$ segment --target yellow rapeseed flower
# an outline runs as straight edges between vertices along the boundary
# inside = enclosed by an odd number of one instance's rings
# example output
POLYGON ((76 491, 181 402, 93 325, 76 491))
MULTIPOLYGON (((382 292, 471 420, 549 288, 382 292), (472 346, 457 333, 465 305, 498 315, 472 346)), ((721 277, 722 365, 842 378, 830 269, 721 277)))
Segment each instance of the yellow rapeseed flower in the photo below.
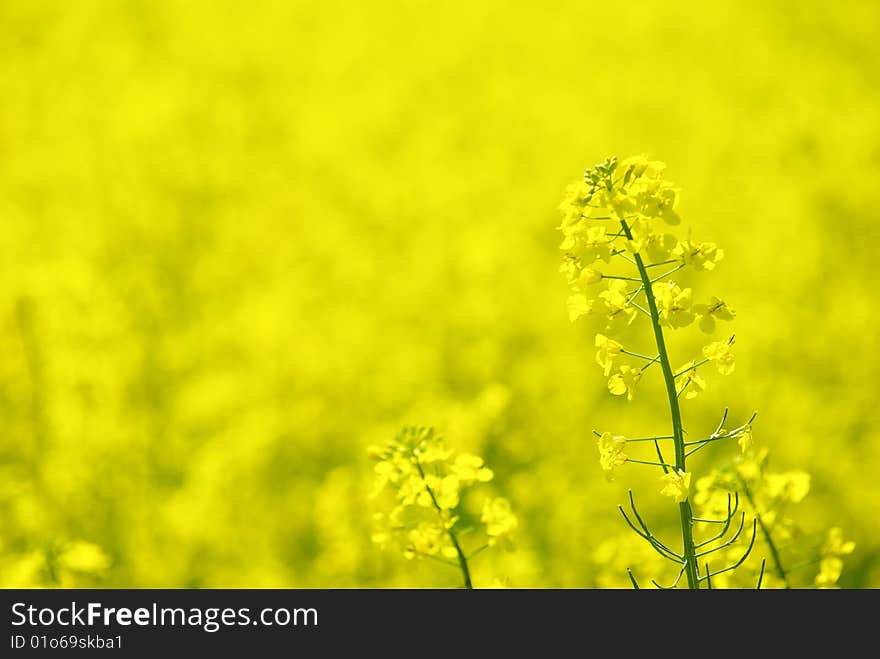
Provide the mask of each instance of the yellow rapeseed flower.
POLYGON ((673 470, 663 475, 660 479, 663 484, 660 493, 673 499, 677 504, 686 501, 689 495, 689 491, 691 482, 691 473, 678 470, 673 470))
POLYGON ((688 288, 682 289, 673 281, 657 284, 653 287, 659 313, 660 323, 674 329, 685 327, 694 321, 694 314, 691 310, 692 302, 692 290, 688 288))
POLYGON ((705 358, 715 363, 719 373, 723 375, 730 375, 735 369, 735 359, 731 349, 732 340, 727 341, 713 342, 704 347, 702 351, 705 358))
POLYGON ((616 467, 625 464, 628 458, 624 450, 626 446, 626 438, 622 436, 613 436, 612 433, 605 431, 596 440, 599 456, 600 465, 606 476, 609 481, 613 479, 613 472, 616 467))
POLYGON ((707 304, 697 304, 693 305, 693 310, 699 319, 699 328, 707 334, 711 334, 715 329, 717 320, 729 321, 733 320, 736 314, 734 310, 727 306, 725 302, 716 296, 712 296, 707 304))
POLYGON ((508 548, 512 547, 512 536, 518 526, 518 519, 513 513, 509 501, 503 498, 497 497, 485 502, 482 510, 481 519, 488 537, 488 543, 491 547, 501 543, 508 548))
POLYGON ((695 243, 688 240, 680 242, 673 252, 674 257, 681 260, 685 264, 691 266, 696 270, 713 270, 718 262, 724 258, 724 251, 714 243, 709 242, 695 243))
POLYGON ((467 453, 463 453, 456 456, 455 460, 451 467, 451 471, 459 481, 465 484, 469 484, 475 481, 486 482, 492 480, 493 476, 492 470, 486 467, 484 461, 481 457, 467 453))
POLYGON ((593 301, 588 299, 582 294, 577 293, 570 296, 567 301, 568 312, 570 321, 573 322, 582 316, 592 313, 593 301))
POLYGON ((810 491, 811 478, 808 473, 798 470, 794 470, 777 474, 765 474, 764 479, 764 490, 767 496, 782 502, 786 501, 796 503, 802 501, 810 491))
POLYGON ((602 367, 605 377, 609 376, 611 372, 614 359, 618 356, 623 348, 622 344, 601 334, 595 335, 595 347, 597 348, 596 361, 602 367))
POLYGON ((826 541, 822 549, 823 553, 829 555, 841 556, 851 554, 855 548, 855 542, 851 541, 844 541, 842 528, 836 527, 832 527, 828 532, 826 541))
POLYGON ((615 395, 621 395, 626 394, 628 400, 632 401, 635 387, 641 378, 642 372, 640 369, 625 364, 618 367, 618 372, 613 374, 609 379, 607 384, 609 392, 615 395))

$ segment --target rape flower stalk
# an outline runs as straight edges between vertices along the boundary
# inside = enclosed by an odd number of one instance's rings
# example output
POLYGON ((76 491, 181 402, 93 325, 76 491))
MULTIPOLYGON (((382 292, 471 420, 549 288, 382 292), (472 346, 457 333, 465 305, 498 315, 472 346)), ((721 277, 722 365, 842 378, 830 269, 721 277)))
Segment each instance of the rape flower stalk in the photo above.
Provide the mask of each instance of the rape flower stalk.
POLYGON ((463 494, 474 486, 491 481, 495 477, 481 457, 467 453, 455 454, 432 428, 406 427, 391 441, 382 446, 370 447, 369 452, 376 461, 375 470, 376 478, 371 498, 377 497, 387 487, 393 487, 396 504, 389 514, 377 513, 374 517, 378 527, 371 537, 373 541, 383 547, 396 542, 406 559, 427 558, 458 567, 461 573, 464 588, 471 589, 473 585, 469 561, 489 547, 512 549, 512 537, 519 523, 507 500, 499 497, 488 497, 484 499, 480 517, 482 543, 467 552, 462 538, 465 534, 478 535, 472 527, 464 527, 459 522, 467 513, 462 504, 463 494))
POLYGON ((661 494, 668 496, 678 505, 682 547, 680 552, 672 550, 648 529, 629 494, 633 520, 620 508, 626 522, 662 556, 681 566, 673 588, 685 574, 689 588, 712 587, 711 577, 733 570, 744 562, 754 544, 757 526, 752 522, 752 537, 745 554, 731 565, 712 573, 707 562, 701 574, 699 560, 734 543, 744 527, 745 513, 734 537, 724 539, 738 508, 729 497, 726 515, 719 519, 695 518, 689 501, 693 476, 686 465, 688 457, 716 440, 737 439, 743 452, 751 443, 751 420, 729 432, 723 429, 727 411, 715 431, 703 440, 687 441, 679 401, 695 398, 707 388, 700 369, 711 362, 722 376, 734 372, 733 336, 706 344, 700 356, 675 369, 669 355, 663 329, 678 330, 696 322, 702 332, 712 335, 720 322, 733 320, 735 313, 722 299, 712 296, 703 303, 695 303, 692 289, 675 283, 670 277, 686 267, 694 271, 712 271, 725 254, 715 243, 680 240, 662 228, 681 223, 675 208, 679 190, 662 176, 666 165, 639 156, 619 162, 613 157, 587 170, 582 181, 570 186, 561 208, 564 258, 561 269, 573 291, 568 300, 569 319, 573 322, 583 316, 596 316, 604 323, 603 331, 595 336, 596 360, 608 379, 608 391, 632 400, 642 377, 654 364, 659 364, 667 397, 671 424, 671 434, 630 439, 607 432, 596 433, 601 466, 610 479, 616 467, 632 462, 661 468, 661 494), (649 320, 657 353, 653 356, 624 346, 617 338, 641 315, 649 320), (631 458, 627 451, 634 442, 652 442, 658 461, 631 458), (694 528, 696 524, 722 525, 722 532, 702 542, 695 542, 694 528), (664 457, 661 442, 671 440, 674 458, 670 464, 664 457), (624 264, 629 272, 609 271, 611 264, 624 264), (653 269, 665 267, 656 277, 653 269))
POLYGON ((749 503, 754 511, 755 517, 772 559, 774 569, 784 585, 785 590, 791 588, 786 570, 781 559, 779 550, 774 540, 771 529, 764 517, 758 510, 757 504, 755 498, 750 489, 746 480, 742 476, 738 476, 739 484, 749 503))
MULTIPOLYGON (((742 492, 746 503, 755 517, 770 558, 770 568, 764 581, 768 586, 784 588, 803 587, 806 583, 799 573, 805 568, 818 565, 819 570, 812 579, 812 583, 819 588, 835 588, 842 571, 843 563, 842 557, 855 551, 855 543, 850 540, 844 541, 842 529, 836 527, 829 529, 825 535, 825 542, 819 545, 805 541, 804 533, 792 518, 786 514, 789 508, 802 502, 811 490, 811 476, 802 470, 772 471, 768 469, 768 448, 755 449, 746 443, 746 451, 697 480, 694 503, 700 516, 718 515, 722 512, 731 492, 742 492)), ((743 579, 731 580, 729 575, 722 585, 743 585, 743 579)))

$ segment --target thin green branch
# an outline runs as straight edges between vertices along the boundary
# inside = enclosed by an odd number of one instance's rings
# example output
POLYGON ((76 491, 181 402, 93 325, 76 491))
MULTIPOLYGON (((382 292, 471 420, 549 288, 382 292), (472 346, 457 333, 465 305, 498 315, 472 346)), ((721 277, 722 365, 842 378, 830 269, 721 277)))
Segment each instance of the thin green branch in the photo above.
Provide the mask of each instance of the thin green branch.
POLYGON ((727 417, 727 408, 725 410, 721 420, 713 433, 707 438, 685 442, 685 446, 696 446, 686 451, 686 458, 695 453, 710 443, 721 440, 735 438, 739 438, 743 433, 747 431, 757 416, 757 412, 754 412, 748 421, 741 426, 727 432, 721 433, 722 426, 727 417))
POLYGON ((781 557, 776 545, 773 540, 771 532, 766 525, 753 497, 745 479, 738 475, 739 481, 745 495, 755 515, 765 541, 768 546, 774 565, 775 570, 783 582, 786 589, 791 588, 787 573, 782 564, 781 557))
POLYGON ((663 586, 656 581, 652 579, 652 583, 659 589, 675 589, 680 581, 685 571, 687 563, 686 562, 682 564, 681 569, 673 582, 670 586, 663 586))
POLYGON ((720 532, 708 539, 695 545, 695 550, 714 542, 722 538, 726 533, 735 514, 738 509, 739 503, 737 494, 736 502, 731 509, 731 499, 728 493, 728 511, 726 520, 723 521, 723 526, 720 532))
POLYGON ((633 587, 635 590, 639 590, 640 588, 630 568, 627 568, 627 572, 633 587))
POLYGON ((685 442, 685 446, 700 445, 704 445, 709 443, 726 439, 730 439, 738 436, 734 434, 734 430, 729 433, 726 433, 706 438, 699 440, 694 440, 685 442))
POLYGON ((707 570, 706 574, 699 579, 701 580, 705 579, 709 580, 712 576, 716 576, 725 572, 733 570, 737 568, 744 563, 753 548, 757 533, 756 532, 757 528, 756 519, 753 523, 753 532, 750 543, 745 552, 737 562, 723 569, 711 573, 707 570))
POLYGON ((433 560, 455 568, 459 567, 458 563, 445 559, 441 557, 423 552, 412 550, 413 554, 420 557, 433 560))
MULTIPOLYGON (((691 378, 688 378, 684 385, 676 392, 676 398, 680 398, 681 394, 682 395, 689 385, 691 381, 691 378)), ((687 457, 687 454, 684 456, 687 457)))
POLYGON ((468 560, 471 560, 489 547, 489 544, 485 544, 480 547, 472 552, 471 553, 468 557, 468 560))
POLYGON ((739 503, 738 492, 734 492, 735 497, 732 497, 730 493, 727 494, 727 514, 725 519, 720 520, 708 519, 693 517, 693 521, 698 522, 716 524, 721 524, 728 523, 736 513, 739 507, 739 503))
MULTIPOLYGON (((457 555, 460 569, 462 573, 465 589, 473 589, 468 563, 466 557, 452 528, 447 528, 447 533, 452 543, 457 555)), ((429 495, 433 505, 443 521, 444 515, 442 507, 439 504, 432 489, 428 484, 421 464, 414 454, 414 461, 425 488, 429 495)))
POLYGON ((602 279, 609 279, 626 281, 637 282, 641 280, 635 278, 622 276, 602 274, 602 279))
POLYGON ((663 279, 685 267, 685 264, 680 264, 678 266, 651 280, 652 285, 653 284, 663 280, 663 279))
POLYGON ((627 304, 634 300, 644 289, 644 285, 640 285, 638 288, 633 291, 627 299, 627 304))
POLYGON ((678 563, 682 560, 680 556, 667 548, 649 533, 644 532, 638 529, 628 517, 622 506, 618 506, 619 510, 627 523, 634 532, 648 542, 651 547, 660 555, 668 560, 678 563))
POLYGON ((632 490, 628 490, 628 494, 631 510, 645 533, 664 550, 679 560, 684 560, 684 558, 669 548, 663 543, 652 533, 650 531, 638 511, 636 507, 632 493, 632 490))
MULTIPOLYGON (((623 259, 632 264, 635 265, 637 264, 635 260, 629 257, 625 252, 625 250, 619 250, 621 251, 617 251, 613 252, 613 255, 618 255, 622 257, 623 259)), ((637 257, 638 259, 638 255, 636 255, 637 257)))
MULTIPOLYGON (((626 438, 626 442, 643 442, 659 440, 668 439, 672 439, 672 436, 652 436, 648 437, 626 438)), ((602 433, 594 429, 592 432, 596 437, 601 437, 602 433)))
POLYGON ((728 540, 721 544, 708 550, 702 551, 697 554, 697 557, 702 557, 725 548, 733 544, 740 536, 744 527, 745 513, 742 513, 741 520, 738 530, 728 540))
POLYGON ((658 356, 653 357, 649 357, 645 355, 638 353, 626 350, 627 349, 621 349, 620 352, 627 355, 645 360, 651 362, 657 361, 658 356))
POLYGON ((654 444, 659 461, 664 474, 669 474, 669 467, 666 466, 666 462, 660 447, 659 441, 655 439, 653 443, 654 444))
POLYGON ((650 318, 652 318, 651 313, 647 310, 642 307, 634 301, 630 300, 628 304, 650 318))
POLYGON ((788 569, 787 572, 789 574, 795 571, 818 564, 822 560, 819 558, 815 558, 796 564, 788 569))
POLYGON ((647 269, 680 262, 680 259, 672 259, 656 263, 648 264, 644 266, 647 269))
POLYGON ((642 373, 643 373, 651 366, 655 363, 659 362, 659 355, 644 365, 641 369, 642 373))
POLYGON ((715 429, 710 436, 715 436, 719 434, 723 428, 725 422, 728 416, 729 408, 725 407, 720 420, 715 429))
POLYGON ((703 359, 697 362, 693 362, 692 365, 674 374, 673 377, 675 379, 709 362, 709 359, 703 359))
MULTIPOLYGON (((675 470, 686 471, 686 461, 682 423, 674 377, 667 352, 664 335, 659 322, 659 314, 651 286, 651 279, 639 254, 635 254, 634 259, 643 286, 651 320, 668 398, 671 418, 675 451, 675 470)), ((696 562, 692 526, 692 512, 688 501, 679 503, 679 508, 684 559, 689 589, 696 589, 700 587, 698 570, 696 562)), ((629 240, 633 238, 630 228, 625 219, 620 219, 621 227, 629 240)))
POLYGON ((666 435, 662 436, 655 436, 645 437, 631 438, 627 438, 627 442, 640 442, 662 440, 673 439, 673 435, 666 435))
POLYGON ((630 462, 638 464, 653 466, 663 467, 670 468, 675 468, 675 466, 670 464, 659 462, 648 461, 635 459, 631 458, 627 458, 625 462, 630 462))

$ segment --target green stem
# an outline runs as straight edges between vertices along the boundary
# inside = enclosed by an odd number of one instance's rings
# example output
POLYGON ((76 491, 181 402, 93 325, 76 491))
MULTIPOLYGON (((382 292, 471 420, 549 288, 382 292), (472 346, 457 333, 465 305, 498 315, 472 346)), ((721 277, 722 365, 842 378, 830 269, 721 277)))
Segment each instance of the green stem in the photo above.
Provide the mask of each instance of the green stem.
POLYGON ((629 277, 613 275, 602 274, 602 279, 609 279, 627 281, 641 281, 638 279, 629 277))
POLYGON ((775 570, 784 583, 785 589, 791 589, 787 574, 782 564, 779 552, 772 538, 770 531, 765 524, 763 518, 758 509, 756 503, 744 478, 738 477, 744 493, 752 508, 756 517, 759 526, 770 551, 774 564, 775 570))
MULTIPOLYGON (((464 589, 473 589, 469 568, 466 557, 452 528, 446 528, 447 533, 457 554, 459 566, 461 570, 464 582, 464 589)), ((429 495, 433 505, 441 518, 441 522, 445 524, 444 513, 435 496, 433 491, 427 483, 423 469, 417 457, 414 455, 414 460, 425 488, 429 495)))
POLYGON ((673 374, 673 378, 677 378, 709 362, 709 359, 704 359, 692 362, 691 366, 686 367, 680 371, 673 374))
POLYGON ((458 557, 459 565, 461 569, 464 581, 464 589, 473 589, 469 568, 466 557, 452 529, 447 530, 458 557))
POLYGON ((620 349, 620 352, 624 354, 645 360, 648 362, 652 362, 657 360, 657 357, 649 357, 645 355, 638 353, 626 350, 627 349, 620 349))
MULTIPOLYGON (((672 424, 675 453, 675 470, 686 471, 686 461, 684 437, 680 410, 674 377, 667 351, 663 332, 659 322, 659 314, 651 284, 651 280, 641 256, 636 253, 634 258, 644 289, 652 324, 669 403, 672 424)), ((680 520, 686 573, 689 589, 699 589, 699 578, 693 536, 692 511, 688 500, 679 504, 680 520)), ((620 219, 621 226, 628 239, 632 240, 632 234, 626 220, 620 219)))
POLYGON ((626 458, 626 462, 653 466, 657 466, 665 468, 673 467, 665 462, 660 462, 648 461, 630 458, 626 458))

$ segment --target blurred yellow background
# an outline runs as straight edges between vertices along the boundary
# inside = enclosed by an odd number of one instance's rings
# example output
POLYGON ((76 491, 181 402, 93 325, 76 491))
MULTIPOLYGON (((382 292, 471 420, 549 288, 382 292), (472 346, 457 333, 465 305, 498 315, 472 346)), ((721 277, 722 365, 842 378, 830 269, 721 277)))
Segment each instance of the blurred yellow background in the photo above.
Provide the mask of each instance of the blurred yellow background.
MULTIPOLYGON (((365 447, 392 437, 402 423, 434 424, 454 448, 482 454, 496 473, 493 491, 510 499, 520 519, 518 549, 474 559, 475 585, 576 586, 616 585, 601 576, 602 543, 628 533, 615 508, 632 485, 658 530, 675 533, 677 512, 656 490, 656 475, 629 468, 608 484, 598 467, 591 429, 647 434, 669 430, 663 396, 644 396, 631 403, 609 396, 594 357, 590 327, 567 322, 565 283, 558 273, 558 206, 566 184, 606 156, 643 153, 669 163, 667 176, 683 188, 680 214, 700 239, 718 241, 728 256, 700 285, 736 307, 737 371, 684 408, 687 427, 711 427, 725 404, 737 420, 758 408, 755 441, 770 448, 774 467, 810 471, 813 491, 792 514, 810 534, 838 525, 857 543, 840 585, 879 586, 880 428, 876 422, 879 316, 876 297, 880 151, 880 3, 640 2, 635 3, 78 1, 2 0, 0 18, 0 585, 225 586, 457 586, 457 571, 383 552, 370 543, 372 466, 365 447)), ((721 447, 695 460, 697 475, 728 453, 721 447)))

